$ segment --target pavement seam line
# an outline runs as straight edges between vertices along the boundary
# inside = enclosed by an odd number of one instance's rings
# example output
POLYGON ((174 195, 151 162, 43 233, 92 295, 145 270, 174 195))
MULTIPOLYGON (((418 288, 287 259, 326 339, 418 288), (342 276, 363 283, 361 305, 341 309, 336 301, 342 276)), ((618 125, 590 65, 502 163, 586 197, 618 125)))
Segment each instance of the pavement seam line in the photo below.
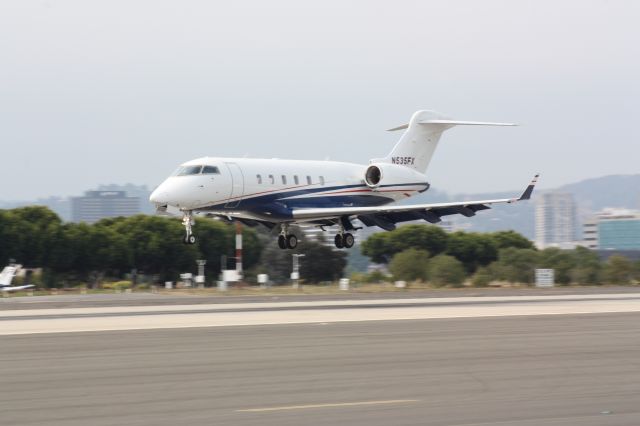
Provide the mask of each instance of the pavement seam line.
POLYGON ((290 406, 268 407, 259 408, 239 409, 234 411, 239 412, 259 412, 278 411, 293 410, 306 409, 321 408, 344 407, 354 406, 371 405, 396 404, 410 403, 419 402, 419 400, 413 399, 402 399, 400 400, 392 400, 370 401, 335 403, 316 404, 298 405, 290 406))

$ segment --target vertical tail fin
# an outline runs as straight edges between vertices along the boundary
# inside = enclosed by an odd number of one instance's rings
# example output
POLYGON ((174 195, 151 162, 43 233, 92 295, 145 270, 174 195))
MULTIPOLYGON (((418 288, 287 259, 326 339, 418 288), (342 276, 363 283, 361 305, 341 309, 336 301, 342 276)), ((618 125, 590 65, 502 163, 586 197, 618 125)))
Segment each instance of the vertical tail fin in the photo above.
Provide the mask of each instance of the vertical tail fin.
POLYGON ((408 167, 412 168, 421 173, 425 173, 437 146, 441 136, 444 131, 457 125, 481 125, 504 126, 513 126, 516 124, 506 123, 460 121, 452 120, 434 111, 422 110, 414 113, 409 123, 389 130, 389 131, 406 130, 387 157, 381 159, 371 160, 373 161, 404 165, 408 167))
POLYGON ((6 266, 0 273, 0 287, 9 286, 11 283, 15 275, 17 268, 14 266, 6 266))

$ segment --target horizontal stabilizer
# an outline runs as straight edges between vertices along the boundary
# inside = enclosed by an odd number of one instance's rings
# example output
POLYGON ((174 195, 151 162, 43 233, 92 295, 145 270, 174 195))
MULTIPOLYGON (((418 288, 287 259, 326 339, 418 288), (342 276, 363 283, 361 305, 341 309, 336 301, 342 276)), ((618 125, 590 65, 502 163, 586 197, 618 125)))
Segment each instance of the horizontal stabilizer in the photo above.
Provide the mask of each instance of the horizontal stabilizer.
POLYGON ((456 125, 478 125, 499 126, 517 126, 517 124, 513 123, 486 122, 468 121, 446 120, 435 119, 433 120, 428 120, 419 122, 419 124, 442 124, 455 126, 456 125))
MULTIPOLYGON (((475 125, 498 126, 517 126, 517 124, 513 123, 486 122, 468 121, 449 120, 439 119, 432 119, 418 122, 418 124, 436 124, 445 125, 449 127, 460 125, 475 125)), ((410 124, 405 124, 386 130, 388 131, 393 131, 404 130, 408 128, 410 124)))

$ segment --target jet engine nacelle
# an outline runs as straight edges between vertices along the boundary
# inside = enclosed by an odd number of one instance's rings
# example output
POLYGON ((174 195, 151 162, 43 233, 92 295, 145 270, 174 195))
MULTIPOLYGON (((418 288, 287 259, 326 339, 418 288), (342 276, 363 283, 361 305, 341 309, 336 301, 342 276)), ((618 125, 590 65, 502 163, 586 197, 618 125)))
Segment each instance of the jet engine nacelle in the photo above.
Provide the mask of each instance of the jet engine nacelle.
POLYGON ((364 179, 364 183, 370 188, 375 189, 383 185, 393 185, 415 183, 426 183, 426 178, 423 174, 404 166, 386 163, 372 163, 366 168, 364 179))

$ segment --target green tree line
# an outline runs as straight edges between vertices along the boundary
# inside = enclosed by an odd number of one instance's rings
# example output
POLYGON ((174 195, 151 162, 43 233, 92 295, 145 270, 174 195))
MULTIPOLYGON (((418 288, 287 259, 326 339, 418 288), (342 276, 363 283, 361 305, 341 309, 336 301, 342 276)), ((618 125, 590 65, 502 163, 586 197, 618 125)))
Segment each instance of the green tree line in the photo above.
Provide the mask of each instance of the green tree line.
MULTIPOLYGON (((48 208, 39 205, 8 210, 0 210, 0 269, 12 259, 28 268, 43 268, 43 284, 49 287, 87 283, 93 285, 102 281, 120 280, 135 269, 138 276, 151 277, 153 282, 176 281, 182 272, 196 272, 196 259, 207 259, 205 274, 210 282, 216 280, 221 269, 221 257, 227 256, 227 267, 234 268, 235 244, 235 227, 227 222, 197 217, 194 229, 198 238, 196 245, 183 245, 184 229, 179 219, 144 215, 104 219, 93 224, 79 223, 65 223, 48 208)), ((315 242, 302 241, 295 251, 280 250, 275 243, 273 233, 261 227, 253 228, 243 227, 243 263, 246 281, 253 282, 257 273, 267 273, 274 283, 289 283, 292 269, 292 253, 304 254, 300 261, 300 275, 306 283, 334 281, 343 276, 347 255, 315 242)))
POLYGON ((623 256, 612 256, 606 261, 601 261, 596 253, 580 246, 574 250, 562 250, 555 248, 537 250, 531 242, 521 235, 512 231, 484 233, 455 232, 447 235, 440 227, 429 225, 408 225, 387 233, 375 234, 363 243, 362 252, 374 262, 387 264, 394 278, 408 281, 423 280, 438 285, 460 285, 469 278, 475 286, 484 286, 493 281, 533 284, 536 267, 555 269, 555 281, 559 284, 629 284, 640 280, 640 261, 633 262, 623 256))
MULTIPOLYGON (((4 266, 12 259, 28 268, 44 268, 44 285, 55 286, 66 283, 91 282, 103 278, 119 279, 134 269, 139 273, 154 277, 155 281, 176 280, 181 272, 195 271, 197 259, 207 259, 206 272, 209 278, 216 278, 220 271, 221 255, 234 256, 235 230, 233 226, 219 221, 197 218, 195 227, 199 238, 196 245, 182 245, 184 230, 179 220, 164 217, 140 215, 105 219, 94 224, 78 223, 63 223, 57 215, 45 207, 33 206, 0 211, 0 265, 4 266)), ((254 230, 245 228, 243 232, 244 252, 243 264, 249 269, 259 262, 263 244, 254 230)))

